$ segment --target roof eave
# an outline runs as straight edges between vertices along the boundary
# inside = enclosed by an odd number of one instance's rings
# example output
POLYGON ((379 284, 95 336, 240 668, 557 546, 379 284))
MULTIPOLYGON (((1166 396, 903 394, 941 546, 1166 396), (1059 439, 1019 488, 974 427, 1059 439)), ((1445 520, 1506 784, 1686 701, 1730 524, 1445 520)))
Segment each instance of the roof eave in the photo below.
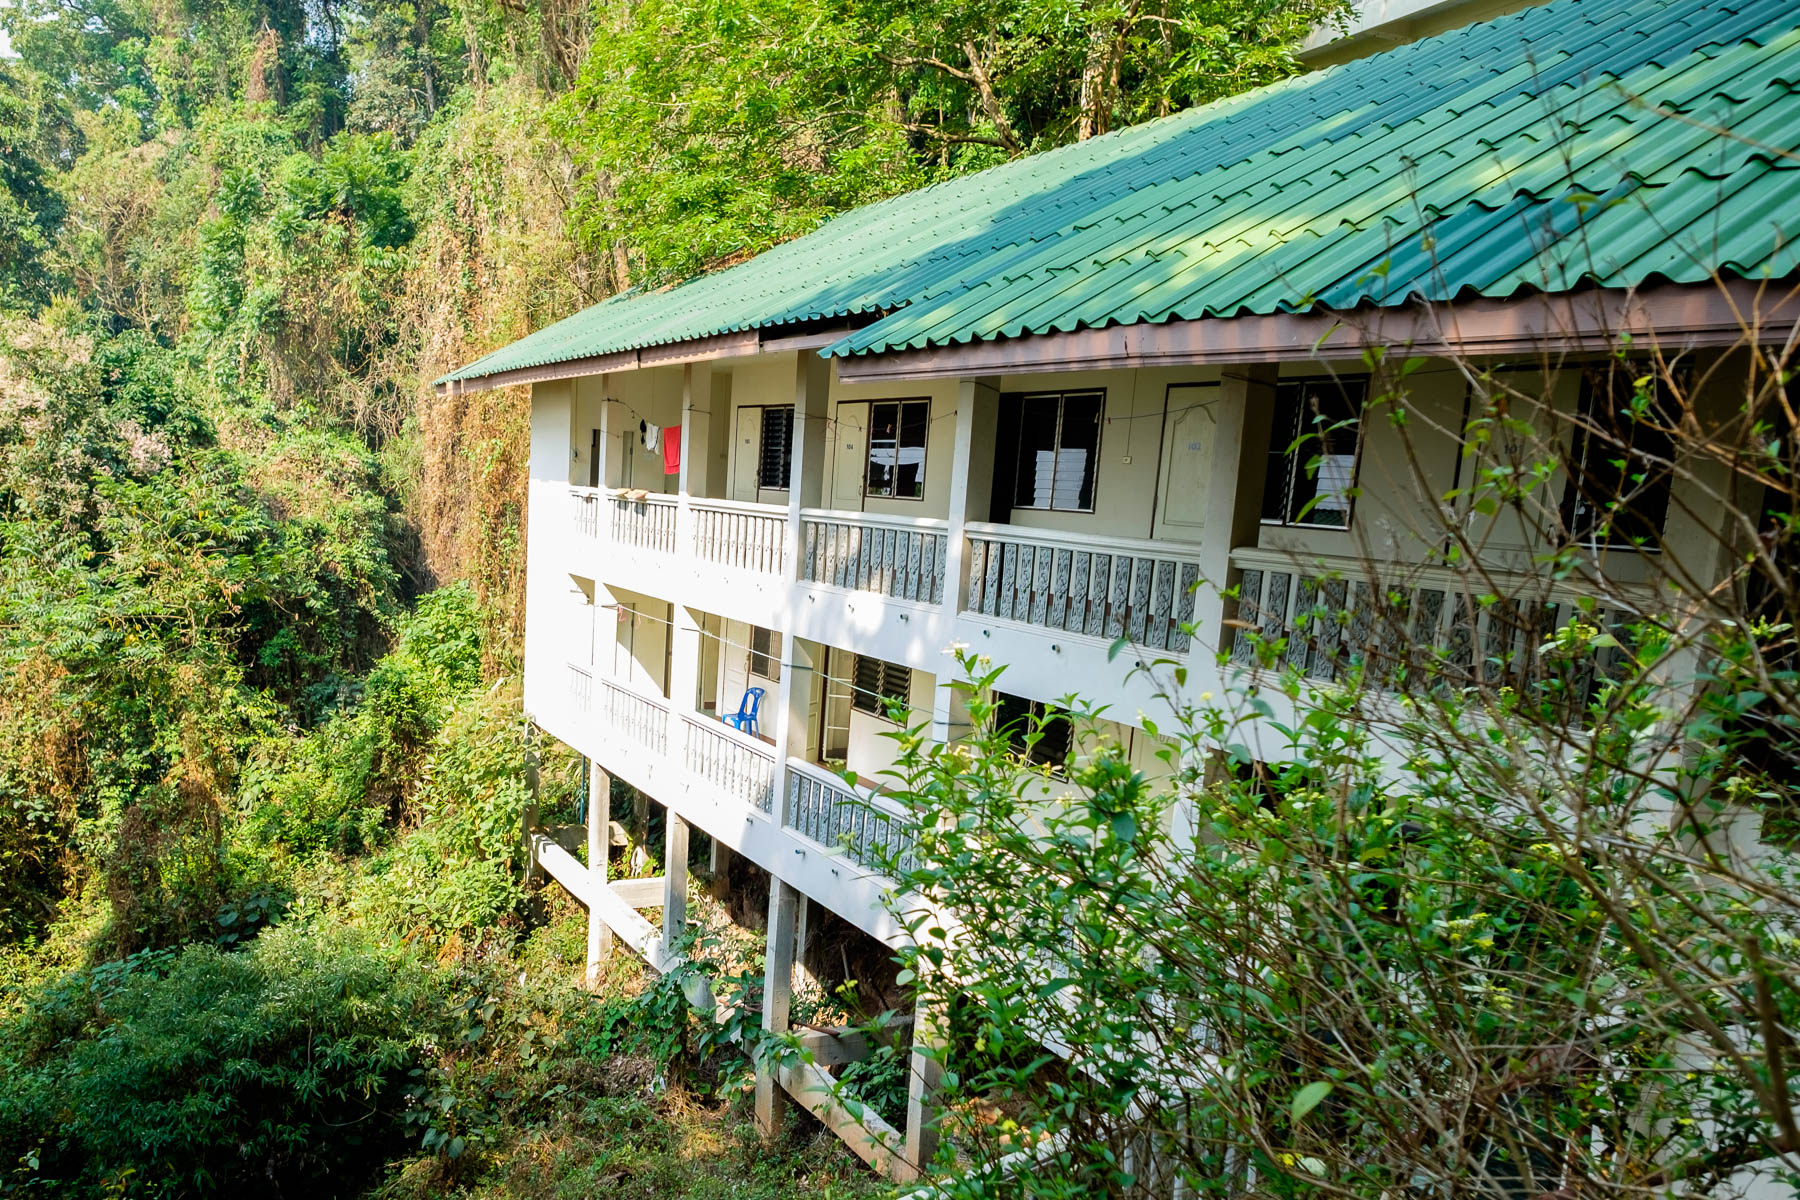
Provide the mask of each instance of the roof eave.
POLYGON ((433 384, 438 395, 460 394, 641 369, 804 350, 816 350, 842 339, 849 331, 845 326, 786 335, 776 330, 748 330, 565 360, 464 378, 449 375, 433 384))
POLYGON ((1732 279, 1695 284, 1658 283, 1637 289, 1598 289, 1556 294, 1535 293, 1503 299, 1477 297, 1448 303, 1418 303, 1341 312, 1276 313, 1124 325, 914 349, 837 356, 838 378, 846 383, 1250 362, 1355 360, 1374 347, 1402 347, 1424 355, 1514 355, 1545 350, 1570 351, 1614 349, 1625 334, 1669 352, 1786 339, 1800 320, 1800 280, 1758 282, 1732 279))

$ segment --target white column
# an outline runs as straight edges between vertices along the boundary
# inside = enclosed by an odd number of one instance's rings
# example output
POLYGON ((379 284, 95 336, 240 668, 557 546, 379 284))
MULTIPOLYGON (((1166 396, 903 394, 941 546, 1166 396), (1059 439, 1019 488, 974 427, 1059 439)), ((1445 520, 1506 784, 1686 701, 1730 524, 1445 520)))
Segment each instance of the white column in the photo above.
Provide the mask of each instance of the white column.
MULTIPOLYGON (((792 988, 793 955, 799 892, 778 877, 771 877, 763 997, 762 1026, 765 1031, 778 1034, 789 1029, 792 988)), ((756 1074, 756 1117, 758 1126, 765 1136, 773 1136, 779 1132, 785 1113, 786 1099, 779 1082, 767 1067, 759 1067, 756 1074)))
MULTIPOLYGON (((1218 652, 1225 633, 1225 622, 1236 617, 1237 602, 1226 600, 1221 593, 1239 582, 1241 573, 1231 566, 1232 549, 1255 544, 1258 537, 1278 369, 1273 363, 1226 367, 1213 411, 1212 444, 1207 448, 1208 478, 1207 523, 1201 528, 1198 552, 1200 583, 1195 595, 1194 615, 1197 631, 1189 651, 1187 699, 1203 706, 1200 696, 1208 692, 1221 702, 1227 673, 1219 668, 1218 652)), ((1190 846, 1198 832, 1192 804, 1184 802, 1172 816, 1176 847, 1190 846)), ((1206 771, 1208 763, 1189 764, 1197 771, 1206 771)))
POLYGON ((1233 548, 1254 544, 1258 536, 1277 373, 1274 363, 1226 367, 1213 413, 1212 444, 1208 449, 1208 518, 1200 533, 1198 554, 1201 583, 1194 608, 1199 631, 1190 653, 1190 681, 1205 677, 1204 690, 1216 690, 1217 673, 1214 661, 1226 620, 1235 615, 1235 605, 1221 600, 1220 591, 1237 583, 1239 574, 1230 563, 1233 548))
POLYGON ((734 855, 731 849, 715 837, 711 842, 709 865, 711 880, 709 891, 714 900, 724 903, 730 895, 730 870, 734 855))
POLYGON ((786 565, 789 578, 795 578, 798 569, 799 515, 801 508, 818 506, 821 502, 823 477, 828 446, 826 435, 831 365, 814 353, 803 350, 796 355, 794 379, 794 425, 791 446, 789 500, 788 559, 786 565))
POLYGON ((618 455, 613 446, 619 419, 616 402, 606 397, 608 375, 602 374, 597 376, 595 385, 601 397, 599 423, 599 462, 595 473, 601 490, 615 485, 619 470, 618 455))
POLYGON ((806 948, 809 936, 809 928, 812 902, 803 893, 797 900, 794 947, 794 973, 797 978, 797 987, 803 989, 808 988, 817 981, 807 967, 805 961, 806 948))
POLYGON ((729 417, 730 375, 715 370, 709 362, 684 365, 679 490, 684 496, 697 499, 718 498, 724 495, 723 457, 729 446, 729 417))
MULTIPOLYGON (((967 523, 985 521, 991 513, 995 440, 999 407, 999 377, 981 377, 959 381, 948 506, 944 596, 942 600, 946 628, 952 628, 967 590, 968 556, 967 523)), ((948 658, 933 697, 930 736, 936 741, 949 742, 967 732, 966 712, 953 691, 945 685, 958 669, 948 658)))
MULTIPOLYGON (((610 778, 594 759, 586 759, 588 782, 588 798, 586 828, 587 858, 590 885, 595 888, 608 887, 608 858, 610 850, 610 778)), ((590 905, 588 913, 586 984, 591 988, 597 984, 600 964, 612 951, 612 931, 600 917, 597 905, 590 905)))
MULTIPOLYGON (((784 542, 783 578, 790 595, 798 599, 802 547, 801 509, 820 505, 828 444, 826 436, 831 365, 810 350, 796 353, 794 368, 794 414, 789 483, 789 510, 784 542)), ((784 665, 771 733, 780 759, 773 816, 778 825, 784 820, 787 789, 785 758, 806 756, 808 724, 812 715, 812 694, 817 669, 823 668, 823 648, 803 641, 795 635, 795 623, 788 618, 781 629, 784 665)))
POLYGON ((675 555, 679 561, 691 561, 694 543, 694 515, 690 506, 695 482, 704 483, 704 463, 696 465, 693 456, 697 447, 703 454, 707 439, 706 434, 695 427, 702 411, 709 407, 710 368, 689 363, 682 367, 682 397, 678 432, 680 457, 676 493, 675 555))
POLYGON ((784 662, 772 729, 775 748, 779 758, 776 780, 777 787, 772 814, 778 825, 785 823, 787 796, 786 758, 806 758, 815 679, 824 666, 825 647, 787 634, 783 639, 784 662))

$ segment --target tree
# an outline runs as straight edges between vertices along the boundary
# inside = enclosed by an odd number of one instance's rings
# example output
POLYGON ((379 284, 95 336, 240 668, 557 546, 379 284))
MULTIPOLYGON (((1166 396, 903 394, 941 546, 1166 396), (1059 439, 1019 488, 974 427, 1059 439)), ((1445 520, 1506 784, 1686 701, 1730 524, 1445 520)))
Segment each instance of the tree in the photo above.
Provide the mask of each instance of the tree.
POLYGON ((47 100, 25 74, 0 64, 0 310, 41 305, 53 290, 48 258, 64 209, 53 183, 54 161, 47 162, 69 130, 65 116, 57 105, 47 100))
POLYGON ((587 242, 614 255, 616 283, 688 274, 707 264, 805 232, 832 213, 953 174, 1102 133, 1280 78, 1297 69, 1290 50, 1303 36, 1345 9, 1337 0, 1075 3, 1065 0, 794 4, 789 0, 652 0, 620 10, 595 43, 573 91, 557 108, 562 136, 588 171, 595 187, 575 208, 587 242))

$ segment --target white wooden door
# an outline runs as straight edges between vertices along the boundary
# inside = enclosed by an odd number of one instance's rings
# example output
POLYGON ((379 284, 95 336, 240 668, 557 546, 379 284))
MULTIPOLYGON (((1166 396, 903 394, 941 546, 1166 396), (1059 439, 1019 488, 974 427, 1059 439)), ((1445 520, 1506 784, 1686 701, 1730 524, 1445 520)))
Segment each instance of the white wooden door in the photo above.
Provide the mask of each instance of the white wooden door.
POLYGON ((1164 423, 1154 537, 1198 541, 1206 524, 1209 480, 1218 427, 1214 407, 1220 395, 1217 384, 1176 385, 1169 388, 1164 423))
POLYGON ((757 479, 760 450, 762 407, 740 407, 736 413, 731 469, 732 488, 730 494, 732 499, 743 501, 754 501, 758 498, 757 479))
POLYGON ((832 428, 834 452, 833 485, 830 506, 839 510, 861 511, 863 507, 864 476, 866 471, 868 423, 870 407, 867 403, 840 403, 836 410, 836 419, 832 428))

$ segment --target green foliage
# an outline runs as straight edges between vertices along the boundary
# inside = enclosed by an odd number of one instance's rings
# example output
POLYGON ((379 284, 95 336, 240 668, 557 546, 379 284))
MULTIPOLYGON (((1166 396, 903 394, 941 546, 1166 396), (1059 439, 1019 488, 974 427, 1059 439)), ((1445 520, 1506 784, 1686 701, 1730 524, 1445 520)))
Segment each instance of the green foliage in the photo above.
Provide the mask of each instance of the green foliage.
MULTIPOLYGON (((245 833, 254 843, 302 854, 323 850, 354 852, 374 846, 384 825, 417 818, 410 802, 438 735, 455 709, 480 682, 479 617, 467 588, 450 587, 423 597, 415 613, 401 622, 395 648, 352 688, 343 708, 307 736, 265 740, 247 771, 240 794, 247 818, 245 833)), ((509 763, 483 763, 490 772, 505 772, 509 763)))
POLYGON ((32 93, 14 72, 0 64, 0 311, 34 306, 48 299, 52 282, 48 260, 54 235, 63 215, 63 204, 54 186, 48 155, 54 149, 47 136, 62 117, 55 103, 32 93))
POLYGON ((495 692, 467 704, 449 717, 421 768, 414 798, 421 825, 397 844, 371 859, 353 904, 370 919, 411 936, 478 940, 507 920, 520 902, 519 818, 528 797, 523 772, 526 732, 516 693, 495 692))
MULTIPOLYGON (((925 999, 954 1012, 958 1038, 942 1057, 951 1096, 1008 1106, 1017 1117, 958 1127, 978 1163, 1052 1136, 1061 1148, 1025 1178, 961 1175, 951 1194, 1064 1196, 1162 1186, 1126 1165, 1145 1146, 1201 1194, 1236 1194, 1253 1174, 1259 1195, 1384 1194, 1417 1178, 1459 1178, 1474 1195, 1505 1196, 1570 1177, 1715 1179, 1765 1155, 1781 1109, 1762 1064, 1782 1061, 1758 1032, 1800 1017, 1793 990, 1739 981, 1784 978, 1796 860, 1769 847, 1747 860, 1726 850, 1746 750, 1769 734, 1734 718, 1763 695, 1709 670, 1701 688, 1674 669, 1666 620, 1646 620, 1614 635, 1562 633, 1562 652, 1620 655, 1584 706, 1454 689, 1421 664, 1389 736, 1417 751, 1401 770, 1383 756, 1360 677, 1325 686, 1290 668, 1284 638, 1264 643, 1261 683, 1193 705, 1170 686, 1161 778, 1149 778, 1091 731, 1067 769, 1068 794, 1048 799, 1020 769, 990 693, 998 673, 971 659, 961 689, 978 736, 949 748, 903 733, 901 768, 922 823, 911 885, 935 895, 973 939, 918 917, 905 975, 925 999), (1253 722, 1283 739, 1255 762, 1247 744, 1253 722), (1268 697, 1278 689, 1297 706, 1294 725, 1280 725, 1268 697), (1706 746, 1678 763, 1669 746, 1706 746)), ((1738 632, 1724 631, 1720 662, 1747 657, 1738 632)))
MULTIPOLYGON (((694 1074, 730 1044, 789 1054, 757 1029, 754 968, 701 962, 597 1013, 515 983, 516 967, 553 951, 580 961, 579 928, 508 957, 532 910, 518 884, 527 731, 512 684, 520 640, 527 415, 514 392, 436 398, 435 374, 611 291, 797 235, 845 206, 1156 112, 1289 69, 1282 49, 1308 4, 1181 6, 1155 29, 1107 6, 801 7, 760 0, 591 8, 561 0, 16 0, 0 16, 18 57, 0 68, 0 925, 9 1017, 0 1032, 0 1188, 69 1196, 237 1194, 276 1179, 296 1193, 350 1194, 406 1151, 427 1195, 524 1170, 546 1129, 582 1148, 572 1176, 618 1191, 614 1168, 642 1171, 643 1189, 780 1195, 845 1186, 843 1164, 765 1153, 733 1131, 725 1170, 702 1173, 651 1143, 680 1132, 651 1098, 608 1096, 571 1126, 568 1072, 619 1058, 655 1060, 654 1078, 694 1074), (1119 89, 1083 92, 1081 45, 1113 36, 1119 89), (987 105, 966 69, 980 63, 996 93, 987 105)), ((892 1047, 846 1073, 844 1095, 890 1113, 904 1100, 903 1060, 892 1047)), ((573 762, 543 747, 546 805, 563 801, 573 762)))
POLYGON ((235 871, 223 855, 223 802, 253 746, 272 731, 280 706, 292 706, 305 721, 327 682, 365 666, 395 605, 385 502, 369 492, 370 457, 345 439, 325 432, 280 430, 226 449, 179 355, 136 333, 94 342, 85 338, 17 343, 8 361, 17 388, 0 433, 0 567, 9 583, 0 599, 0 667, 10 678, 0 735, 10 750, 0 768, 0 790, 19 825, 9 841, 39 887, 71 884, 44 854, 41 840, 73 837, 98 854, 115 905, 115 942, 122 947, 163 944, 201 933, 234 885, 235 871))
POLYGON ((1289 48, 1310 30, 1345 10, 1336 0, 1285 0, 1274 4, 1219 0, 1158 5, 1033 0, 801 4, 786 0, 650 1, 620 13, 594 44, 575 89, 557 106, 559 132, 602 185, 577 203, 575 213, 585 242, 632 261, 650 279, 687 275, 730 255, 761 249, 811 228, 835 211, 917 187, 925 182, 1114 129, 1282 77, 1297 68, 1289 48))
POLYGON ((204 946, 145 953, 62 978, 32 998, 23 1014, 0 1028, 0 1158, 8 1185, 40 1195, 87 1196, 113 1190, 140 1196, 235 1194, 263 1186, 270 1176, 312 1195, 353 1195, 402 1144, 407 1073, 455 1026, 438 983, 411 954, 338 925, 299 923, 272 930, 240 954, 204 946))

